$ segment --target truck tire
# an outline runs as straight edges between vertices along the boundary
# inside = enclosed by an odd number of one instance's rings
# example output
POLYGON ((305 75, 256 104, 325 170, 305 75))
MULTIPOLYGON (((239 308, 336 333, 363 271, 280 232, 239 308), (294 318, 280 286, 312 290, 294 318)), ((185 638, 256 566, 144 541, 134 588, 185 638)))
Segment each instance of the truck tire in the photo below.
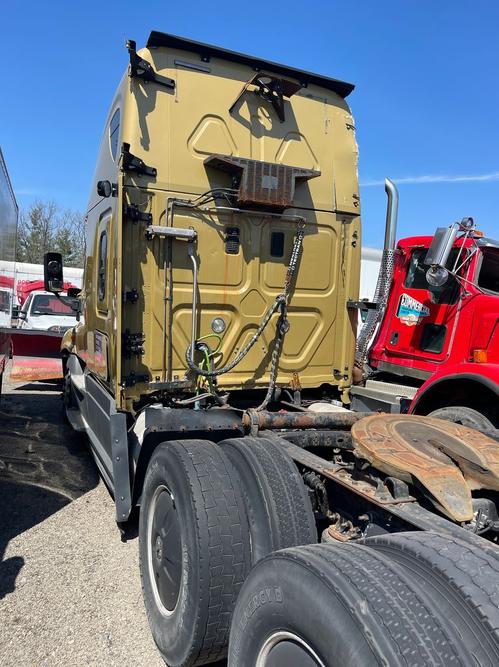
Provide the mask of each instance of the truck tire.
POLYGON ((484 414, 472 408, 461 406, 450 406, 435 410, 426 416, 451 421, 467 427, 474 428, 478 430, 487 431, 493 430, 495 426, 484 414))
POLYGON ((467 665, 494 667, 499 664, 499 559, 464 541, 435 533, 425 532, 413 532, 373 537, 365 540, 365 544, 377 551, 381 555, 401 565, 406 575, 411 577, 419 594, 440 609, 440 624, 452 641, 460 647, 460 654, 467 665))
POLYGON ((421 599, 402 575, 399 567, 374 550, 361 545, 312 545, 285 550, 269 555, 254 567, 241 590, 233 616, 229 647, 229 667, 360 667, 387 665, 399 667, 465 665, 459 659, 458 648, 453 646, 442 630, 435 610, 421 599))
POLYGON ((221 441, 220 446, 239 474, 249 522, 251 545, 252 565, 271 552, 288 547, 317 543, 317 531, 311 504, 306 487, 292 459, 273 441, 267 438, 246 437, 221 441))
POLYGON ((155 450, 149 463, 143 486, 139 524, 139 557, 144 601, 153 637, 166 663, 171 667, 191 667, 215 662, 226 655, 232 611, 240 588, 250 568, 250 555, 248 525, 237 475, 219 447, 209 441, 197 440, 163 442, 155 450))

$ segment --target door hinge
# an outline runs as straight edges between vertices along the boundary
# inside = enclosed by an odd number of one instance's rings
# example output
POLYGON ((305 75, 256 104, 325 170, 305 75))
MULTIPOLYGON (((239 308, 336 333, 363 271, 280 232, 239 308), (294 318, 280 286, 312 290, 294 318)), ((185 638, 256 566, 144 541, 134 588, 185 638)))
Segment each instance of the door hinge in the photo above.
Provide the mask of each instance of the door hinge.
POLYGON ((122 156, 121 169, 124 172, 130 172, 135 173, 138 175, 146 175, 154 177, 158 174, 156 168, 147 166, 142 160, 130 152, 130 144, 123 141, 121 155, 122 156))
POLYGON ((127 329, 126 329, 123 335, 123 354, 125 358, 129 358, 134 355, 139 355, 139 356, 144 354, 144 349, 143 345, 145 341, 145 336, 142 332, 132 333, 127 329))
POLYGON ((139 295, 138 290, 134 288, 130 289, 132 290, 124 291, 123 298, 124 302, 136 303, 139 299, 139 295))
POLYGON ((139 78, 146 82, 150 81, 166 87, 173 90, 175 89, 175 80, 160 75, 155 72, 151 64, 139 56, 136 51, 136 42, 133 40, 126 40, 126 46, 130 59, 130 78, 139 78))
POLYGON ((130 205, 126 205, 124 213, 126 218, 130 220, 133 224, 137 224, 139 222, 144 222, 148 225, 152 224, 153 215, 150 213, 140 211, 139 207, 135 204, 130 205))

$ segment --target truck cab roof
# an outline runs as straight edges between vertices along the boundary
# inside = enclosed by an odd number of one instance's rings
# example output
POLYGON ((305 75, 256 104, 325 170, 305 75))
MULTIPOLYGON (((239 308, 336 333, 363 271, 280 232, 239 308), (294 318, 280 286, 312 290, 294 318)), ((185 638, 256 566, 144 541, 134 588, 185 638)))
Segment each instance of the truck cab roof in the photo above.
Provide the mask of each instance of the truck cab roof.
POLYGON ((354 85, 344 81, 284 65, 233 51, 173 35, 156 31, 152 31, 147 42, 147 48, 152 49, 159 47, 168 47, 198 54, 203 62, 209 62, 211 57, 247 65, 256 71, 268 69, 277 74, 288 76, 298 79, 304 88, 311 82, 332 91, 345 98, 355 89, 354 85))

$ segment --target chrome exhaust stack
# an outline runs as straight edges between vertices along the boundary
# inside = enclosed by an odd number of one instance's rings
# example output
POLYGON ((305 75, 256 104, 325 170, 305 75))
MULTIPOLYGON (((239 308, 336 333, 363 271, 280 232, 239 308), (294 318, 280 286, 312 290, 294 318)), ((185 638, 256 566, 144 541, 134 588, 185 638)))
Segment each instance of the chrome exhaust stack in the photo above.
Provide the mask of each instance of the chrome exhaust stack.
POLYGON ((394 266, 399 197, 396 185, 389 178, 385 178, 385 191, 387 195, 387 206, 383 254, 373 300, 376 305, 376 310, 368 310, 366 319, 357 340, 355 365, 361 372, 364 379, 369 374, 369 370, 365 368, 369 349, 385 311, 394 270, 394 266))
POLYGON ((397 188, 395 183, 388 178, 385 178, 385 191, 387 195, 387 206, 385 232, 384 245, 384 250, 394 250, 396 241, 396 236, 398 216, 398 209, 399 197, 397 188))

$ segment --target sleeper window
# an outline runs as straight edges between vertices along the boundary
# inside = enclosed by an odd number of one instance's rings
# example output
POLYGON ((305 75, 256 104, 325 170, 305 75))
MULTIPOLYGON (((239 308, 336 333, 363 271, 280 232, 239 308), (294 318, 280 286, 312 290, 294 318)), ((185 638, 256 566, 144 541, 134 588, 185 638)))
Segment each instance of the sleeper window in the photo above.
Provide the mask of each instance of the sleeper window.
POLYGON ((100 236, 99 242, 98 263, 98 298, 100 302, 104 301, 106 294, 106 281, 107 259, 107 234, 104 230, 100 236))
POLYGON ((113 159, 115 161, 118 149, 119 132, 120 124, 120 111, 121 110, 117 109, 114 114, 110 122, 109 129, 109 134, 110 148, 113 159))

